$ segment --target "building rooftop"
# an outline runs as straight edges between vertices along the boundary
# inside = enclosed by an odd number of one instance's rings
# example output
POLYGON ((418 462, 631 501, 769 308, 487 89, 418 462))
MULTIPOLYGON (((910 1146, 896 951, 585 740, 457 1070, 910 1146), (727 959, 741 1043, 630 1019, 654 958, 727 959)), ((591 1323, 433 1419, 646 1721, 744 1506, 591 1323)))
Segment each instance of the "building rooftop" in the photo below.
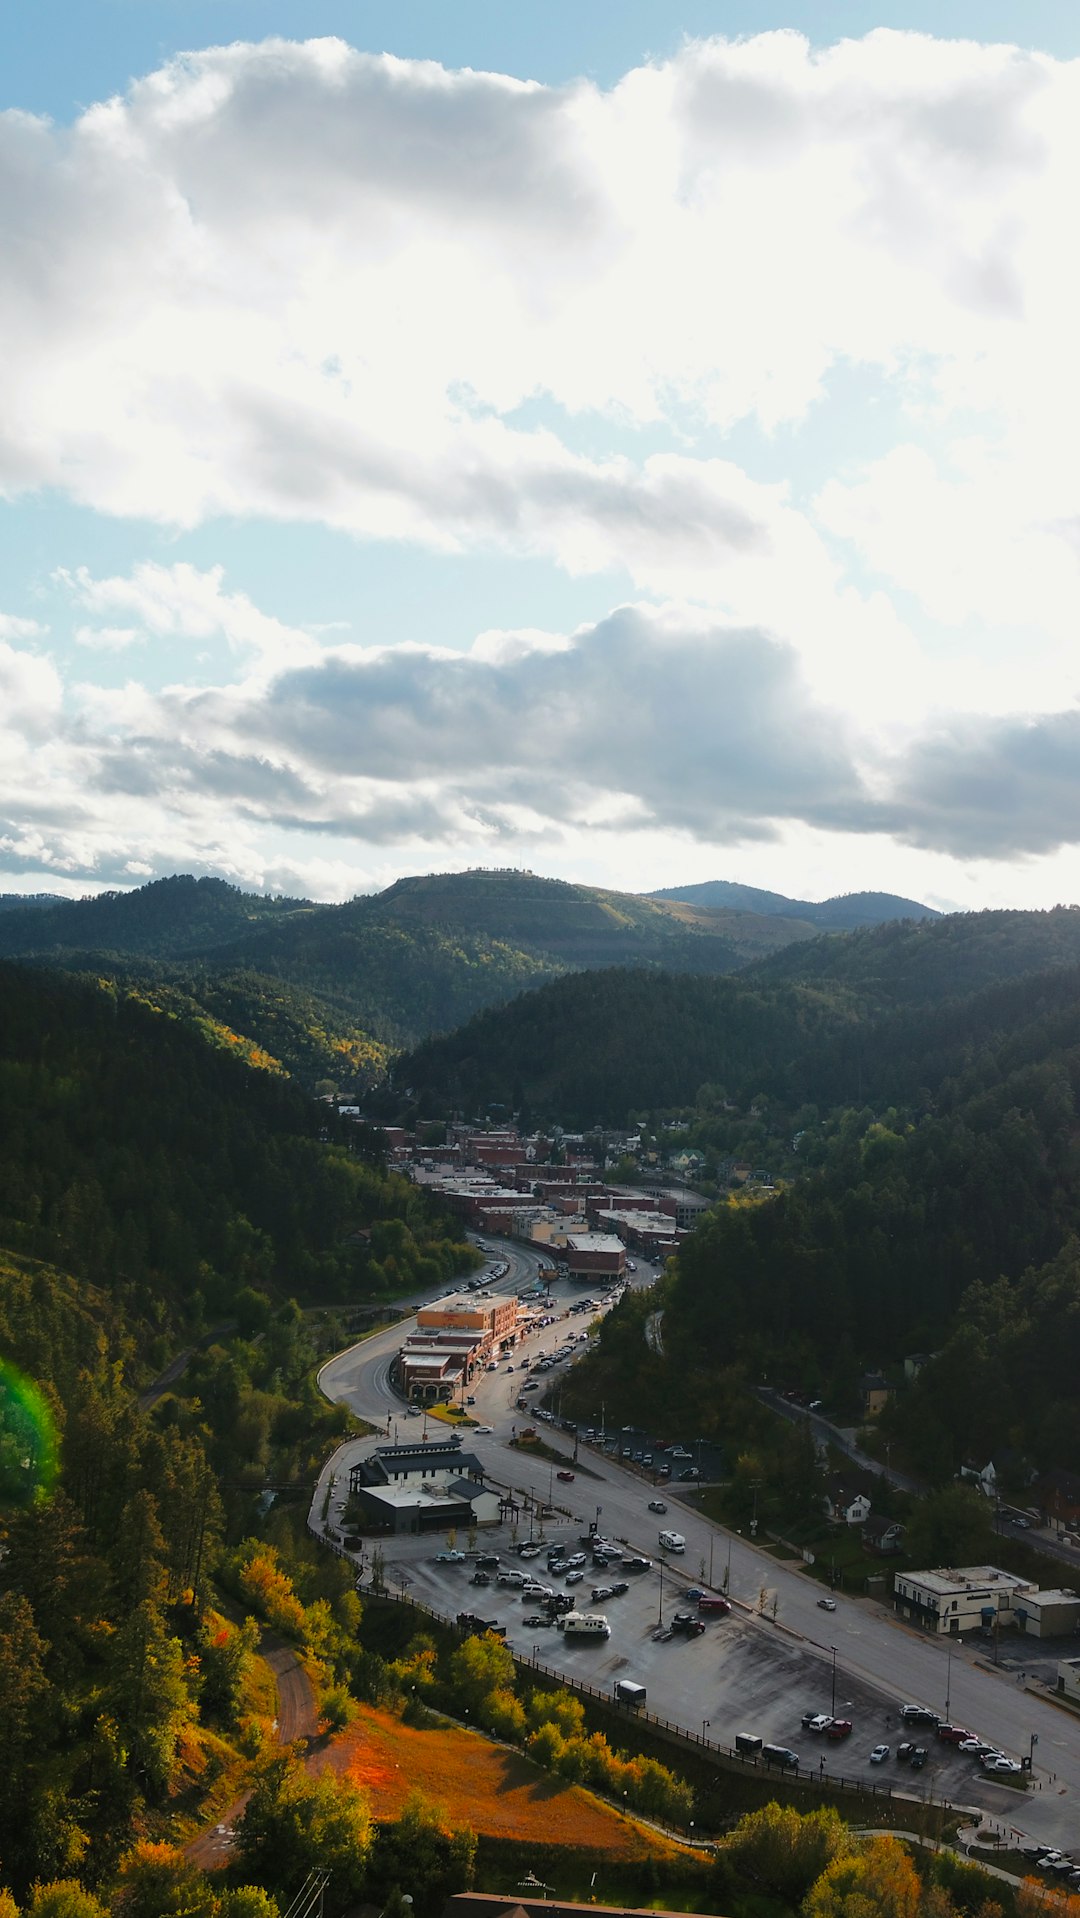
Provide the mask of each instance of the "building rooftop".
POLYGON ((959 1596, 969 1592, 996 1587, 1021 1591, 1038 1589, 1031 1580, 992 1566, 985 1565, 957 1568, 938 1568, 933 1570, 906 1572, 899 1575, 908 1582, 917 1583, 926 1590, 941 1596, 959 1596))

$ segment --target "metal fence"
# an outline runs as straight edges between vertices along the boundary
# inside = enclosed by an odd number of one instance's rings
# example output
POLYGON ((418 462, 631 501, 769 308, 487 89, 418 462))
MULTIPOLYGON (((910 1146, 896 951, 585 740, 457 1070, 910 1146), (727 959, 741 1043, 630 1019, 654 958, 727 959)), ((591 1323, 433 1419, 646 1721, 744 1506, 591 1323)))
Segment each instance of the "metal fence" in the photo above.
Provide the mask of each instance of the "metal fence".
MULTIPOLYGON (((720 1768, 736 1774, 752 1772, 829 1793, 852 1795, 889 1802, 937 1804, 945 1815, 958 1809, 947 1799, 916 1799, 909 1793, 898 1791, 890 1778, 882 1781, 856 1779, 829 1771, 820 1761, 817 1766, 786 1768, 770 1765, 758 1754, 746 1754, 711 1738, 642 1708, 620 1706, 613 1689, 601 1688, 546 1664, 535 1655, 512 1653, 516 1667, 546 1677, 569 1691, 590 1698, 633 1721, 646 1724, 658 1736, 679 1749, 703 1753, 720 1768)), ((461 1630, 453 1620, 402 1590, 396 1595, 384 1587, 379 1596, 408 1606, 443 1626, 461 1630)), ((339 1557, 352 1556, 309 1523, 309 1531, 339 1557)))

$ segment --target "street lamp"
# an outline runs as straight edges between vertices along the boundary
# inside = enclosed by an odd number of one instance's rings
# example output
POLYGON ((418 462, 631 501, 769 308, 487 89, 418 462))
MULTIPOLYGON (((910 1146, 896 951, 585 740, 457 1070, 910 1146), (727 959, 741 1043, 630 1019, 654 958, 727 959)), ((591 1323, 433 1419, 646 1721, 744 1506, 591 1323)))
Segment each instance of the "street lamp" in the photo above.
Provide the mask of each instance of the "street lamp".
POLYGON ((832 1666, 831 1679, 831 1715, 835 1717, 836 1703, 836 1668, 837 1648, 834 1646, 831 1647, 832 1666))
POLYGON ((702 1742, 706 1744, 709 1742, 706 1735, 712 1722, 706 1718, 702 1722, 702 1742))
POLYGON ((663 1621, 663 1589, 664 1571, 666 1562, 662 1554, 658 1557, 660 1582, 659 1591, 658 1629, 662 1627, 663 1621))
POLYGON ((954 1638, 950 1637, 947 1648, 947 1684, 946 1689, 945 1712, 946 1723, 951 1722, 950 1716, 951 1694, 951 1666, 954 1643, 962 1648, 962 1639, 958 1636, 954 1638))

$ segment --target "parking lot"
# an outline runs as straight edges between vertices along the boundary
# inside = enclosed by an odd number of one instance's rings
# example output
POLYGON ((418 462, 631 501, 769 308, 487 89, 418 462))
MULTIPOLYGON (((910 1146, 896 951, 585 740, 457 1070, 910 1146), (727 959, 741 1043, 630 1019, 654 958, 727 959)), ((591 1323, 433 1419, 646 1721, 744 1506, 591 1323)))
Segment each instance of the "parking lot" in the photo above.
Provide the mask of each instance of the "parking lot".
MULTIPOLYGON (((500 1569, 524 1572, 552 1590, 573 1593, 579 1611, 602 1610, 612 1628, 609 1639, 571 1639, 553 1625, 525 1624, 541 1616, 536 1598, 523 1600, 519 1590, 498 1585, 496 1568, 490 1568, 490 1585, 473 1586, 471 1554, 460 1564, 435 1563, 435 1553, 446 1549, 441 1539, 400 1539, 387 1546, 386 1578, 392 1590, 406 1577, 408 1593, 452 1621, 462 1611, 500 1622, 512 1651, 606 1692, 627 1678, 646 1686, 648 1710, 725 1750, 733 1749, 736 1733, 750 1733, 797 1752, 801 1770, 967 1803, 986 1785, 972 1761, 924 1729, 901 1727, 897 1701, 837 1671, 831 1657, 780 1628, 738 1605, 730 1616, 700 1614, 705 1630, 696 1636, 655 1637, 677 1610, 698 1616, 694 1577, 674 1560, 663 1567, 663 1603, 655 1536, 644 1532, 633 1544, 654 1559, 650 1571, 634 1573, 615 1563, 597 1570, 588 1558, 580 1583, 549 1575, 545 1551, 523 1561, 503 1536, 485 1539, 478 1549, 484 1555, 499 1552, 500 1569), (811 1712, 851 1720, 853 1730, 840 1741, 807 1729, 802 1719, 811 1712), (922 1744, 928 1753, 924 1769, 914 1773, 894 1755, 900 1742, 922 1744), (593 1606, 592 1587, 626 1581, 628 1591, 593 1606), (872 1764, 869 1753, 882 1741, 891 1747, 885 1762, 872 1764)), ((578 1555, 584 1549, 576 1527, 552 1529, 549 1540, 578 1555)))

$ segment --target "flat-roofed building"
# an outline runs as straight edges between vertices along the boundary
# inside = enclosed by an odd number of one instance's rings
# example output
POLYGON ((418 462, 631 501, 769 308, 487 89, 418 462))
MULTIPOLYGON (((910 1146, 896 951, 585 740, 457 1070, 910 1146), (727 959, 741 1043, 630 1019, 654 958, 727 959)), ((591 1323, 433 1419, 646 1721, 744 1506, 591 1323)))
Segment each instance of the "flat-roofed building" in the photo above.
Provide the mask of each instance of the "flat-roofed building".
POLYGON ((1031 1590, 1017 1597, 1014 1608, 1015 1620, 1026 1635, 1042 1639, 1074 1635, 1080 1626, 1080 1595, 1072 1588, 1031 1590))
POLYGON ((1037 1584, 995 1567, 985 1565, 899 1573, 894 1578, 894 1607, 902 1616, 938 1635, 956 1635, 971 1630, 988 1629, 1015 1622, 1014 1610, 1026 1595, 1038 1592, 1037 1584))
POLYGON ((686 1188, 652 1184, 646 1189, 656 1197, 660 1211, 669 1215, 680 1229, 691 1230, 713 1206, 714 1202, 686 1188))
POLYGON ((517 1301, 515 1296, 484 1299, 475 1294, 457 1294, 423 1307, 417 1313, 417 1330, 429 1333, 447 1331, 478 1334, 489 1344, 497 1344, 514 1337, 517 1319, 517 1301))
POLYGON ((570 1279, 589 1280, 595 1277, 609 1278, 621 1278, 625 1276, 626 1264, 626 1250, 621 1240, 612 1234, 590 1233, 572 1233, 567 1236, 565 1258, 570 1279))

